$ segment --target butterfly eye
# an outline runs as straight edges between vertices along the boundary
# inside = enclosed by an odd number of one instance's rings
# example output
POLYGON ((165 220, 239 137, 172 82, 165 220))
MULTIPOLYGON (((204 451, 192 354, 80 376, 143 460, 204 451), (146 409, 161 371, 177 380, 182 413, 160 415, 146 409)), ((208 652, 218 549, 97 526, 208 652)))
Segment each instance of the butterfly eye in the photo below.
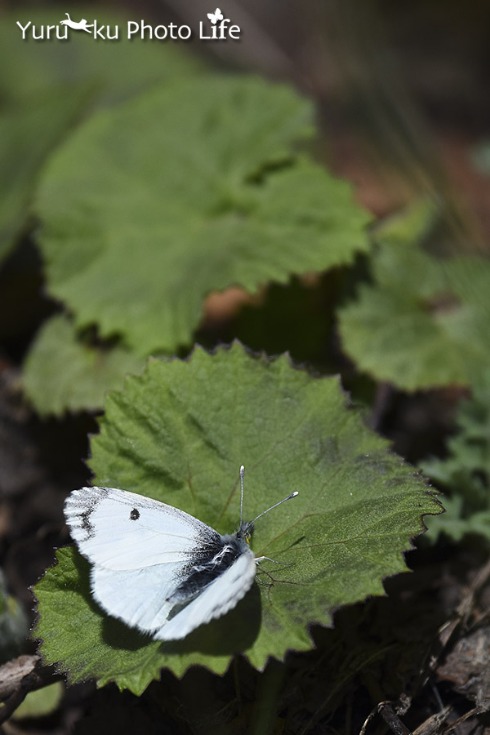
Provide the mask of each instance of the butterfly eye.
POLYGON ((130 515, 130 519, 133 520, 138 520, 140 516, 140 515, 139 511, 135 508, 131 510, 130 515))

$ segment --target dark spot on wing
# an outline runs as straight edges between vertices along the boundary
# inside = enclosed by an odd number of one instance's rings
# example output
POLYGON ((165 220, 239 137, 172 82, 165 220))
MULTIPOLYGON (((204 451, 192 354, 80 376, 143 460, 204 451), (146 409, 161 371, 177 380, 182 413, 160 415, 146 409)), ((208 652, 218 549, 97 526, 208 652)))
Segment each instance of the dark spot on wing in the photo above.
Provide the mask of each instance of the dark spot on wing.
POLYGON ((130 515, 130 519, 133 520, 138 520, 140 517, 140 512, 135 508, 131 510, 130 515))

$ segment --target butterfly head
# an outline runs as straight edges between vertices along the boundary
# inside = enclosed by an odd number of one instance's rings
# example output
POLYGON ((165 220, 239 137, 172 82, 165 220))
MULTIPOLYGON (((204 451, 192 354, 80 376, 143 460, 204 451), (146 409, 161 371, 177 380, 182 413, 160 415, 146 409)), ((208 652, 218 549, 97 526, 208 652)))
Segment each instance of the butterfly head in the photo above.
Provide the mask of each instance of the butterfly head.
POLYGON ((254 521, 248 521, 246 522, 242 521, 236 535, 237 535, 237 538, 244 540, 249 545, 254 529, 254 521))

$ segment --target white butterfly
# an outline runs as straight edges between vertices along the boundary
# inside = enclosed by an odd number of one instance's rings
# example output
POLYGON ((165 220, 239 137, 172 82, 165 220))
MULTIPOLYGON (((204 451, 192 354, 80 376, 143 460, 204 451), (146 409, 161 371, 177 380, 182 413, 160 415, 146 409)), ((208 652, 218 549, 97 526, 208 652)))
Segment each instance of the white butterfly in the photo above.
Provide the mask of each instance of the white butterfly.
POLYGON ((82 554, 92 563, 91 584, 93 597, 107 613, 120 619, 128 625, 151 634, 154 639, 167 641, 181 639, 199 626, 223 615, 235 606, 245 595, 254 581, 257 563, 266 557, 255 557, 248 544, 256 520, 273 508, 298 494, 294 492, 249 522, 242 521, 244 466, 240 470, 241 501, 240 524, 238 531, 230 535, 222 535, 184 511, 141 495, 114 488, 88 487, 73 491, 65 501, 65 516, 73 538, 82 554))
POLYGON ((223 20, 224 16, 220 9, 216 7, 216 10, 213 14, 212 12, 207 14, 207 16, 213 25, 214 25, 219 21, 223 20))

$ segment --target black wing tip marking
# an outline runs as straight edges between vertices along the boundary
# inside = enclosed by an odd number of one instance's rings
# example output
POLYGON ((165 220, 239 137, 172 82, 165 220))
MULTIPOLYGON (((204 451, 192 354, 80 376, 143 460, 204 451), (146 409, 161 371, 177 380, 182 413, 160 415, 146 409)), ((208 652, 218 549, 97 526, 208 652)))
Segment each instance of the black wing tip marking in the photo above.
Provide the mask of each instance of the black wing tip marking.
POLYGON ((109 488, 103 487, 84 487, 71 492, 65 501, 64 510, 66 520, 73 538, 78 541, 85 541, 94 537, 95 530, 91 521, 91 517, 101 500, 109 495, 109 488))

